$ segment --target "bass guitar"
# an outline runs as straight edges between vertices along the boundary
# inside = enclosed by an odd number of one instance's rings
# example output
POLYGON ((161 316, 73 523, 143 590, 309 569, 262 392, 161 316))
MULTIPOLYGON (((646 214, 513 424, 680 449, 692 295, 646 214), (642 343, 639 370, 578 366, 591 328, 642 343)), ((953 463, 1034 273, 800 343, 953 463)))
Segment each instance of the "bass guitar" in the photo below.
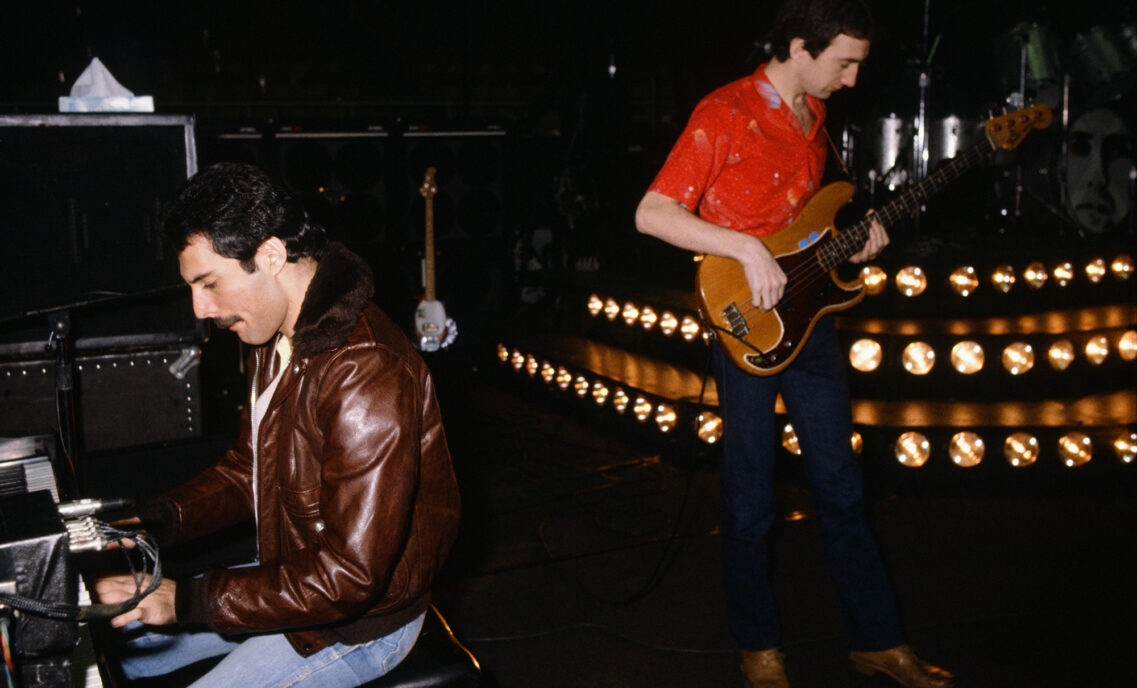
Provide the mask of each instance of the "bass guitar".
POLYGON ((1038 105, 990 119, 984 125, 985 140, 969 148, 863 220, 839 233, 834 226, 835 213, 851 199, 855 189, 849 182, 838 182, 825 186, 812 197, 791 224, 773 235, 760 237, 788 278, 783 297, 769 312, 755 304, 742 267, 736 260, 707 254, 697 270, 696 281, 702 317, 716 336, 729 360, 744 371, 757 375, 777 374, 794 360, 819 318, 825 313, 846 309, 858 303, 864 296, 862 280, 841 281, 834 270, 864 246, 874 217, 886 227, 915 214, 921 204, 973 166, 984 160, 991 149, 1014 150, 1031 130, 1048 128, 1053 118, 1047 106, 1038 105))
POLYGON ((425 235, 423 265, 424 294, 415 311, 414 320, 415 345, 418 349, 425 352, 433 352, 451 345, 457 334, 457 328, 453 320, 448 318, 443 304, 437 299, 435 285, 435 261, 433 200, 438 190, 435 179, 436 169, 428 166, 420 191, 425 201, 425 235))

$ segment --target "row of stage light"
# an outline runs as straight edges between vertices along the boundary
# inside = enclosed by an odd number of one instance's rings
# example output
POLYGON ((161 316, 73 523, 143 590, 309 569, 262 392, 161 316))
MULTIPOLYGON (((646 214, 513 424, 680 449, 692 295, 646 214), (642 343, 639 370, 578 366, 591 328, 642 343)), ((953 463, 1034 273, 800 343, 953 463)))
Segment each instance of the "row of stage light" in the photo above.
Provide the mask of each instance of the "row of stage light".
MULTIPOLYGON (((1042 261, 1034 261, 1021 270, 1022 281, 1032 290, 1041 290, 1051 279, 1060 287, 1066 287, 1078 279, 1078 267, 1070 261, 1062 261, 1049 269, 1042 261)), ((1092 258, 1081 267, 1086 280, 1093 284, 1101 283, 1109 275, 1119 281, 1129 280, 1135 270, 1132 257, 1127 254, 1120 254, 1108 263, 1103 257, 1092 258)), ((918 266, 907 266, 897 271, 894 281, 897 291, 905 297, 919 296, 928 288, 928 279, 925 270, 918 266)), ((947 281, 952 291, 962 297, 969 297, 981 287, 980 275, 974 266, 964 265, 958 267, 948 275, 947 281)), ((1011 264, 1002 264, 991 270, 988 280, 992 287, 1003 293, 1009 293, 1018 282, 1018 274, 1011 264)), ((869 265, 862 270, 866 292, 871 295, 882 293, 887 288, 888 274, 877 265, 869 265)))
MULTIPOLYGON (((549 388, 572 394, 582 400, 591 400, 597 407, 608 407, 619 416, 630 416, 643 425, 652 423, 660 433, 668 434, 682 426, 689 426, 705 444, 714 445, 722 438, 722 418, 708 409, 695 407, 686 411, 679 405, 618 384, 581 370, 573 370, 499 343, 496 350, 499 362, 516 372, 541 381, 549 388)), ((892 445, 896 461, 905 467, 916 468, 926 465, 933 453, 932 444, 926 435, 917 431, 907 431, 898 435, 892 445)), ((987 443, 976 432, 962 431, 953 434, 947 444, 947 454, 954 465, 971 469, 984 461, 987 443)), ((1067 468, 1076 468, 1090 462, 1095 452, 1095 440, 1084 432, 1070 431, 1058 436, 1055 447, 1057 457, 1067 468)), ((1036 435, 1021 431, 1008 434, 1003 439, 1003 457, 1010 466, 1020 468, 1036 464, 1043 452, 1036 435)), ((1133 464, 1137 458, 1137 433, 1125 428, 1102 431, 1098 442, 1109 445, 1115 458, 1123 464, 1133 464)), ((782 436, 782 446, 790 454, 801 454, 797 438, 791 424, 785 424, 782 436)), ((850 442, 855 452, 859 455, 865 443, 860 433, 854 432, 850 442)))

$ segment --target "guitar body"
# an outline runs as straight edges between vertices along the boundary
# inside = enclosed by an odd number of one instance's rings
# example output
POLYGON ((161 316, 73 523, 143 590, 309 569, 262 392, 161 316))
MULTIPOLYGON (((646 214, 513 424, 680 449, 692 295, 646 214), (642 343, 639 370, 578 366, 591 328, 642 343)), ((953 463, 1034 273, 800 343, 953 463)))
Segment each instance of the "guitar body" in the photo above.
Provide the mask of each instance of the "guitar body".
POLYGON ((449 343, 448 337, 449 333, 447 316, 441 300, 424 300, 420 301, 415 311, 414 320, 414 330, 416 337, 416 344, 420 351, 433 352, 438 350, 449 343))
POLYGON ((751 304, 752 296, 742 266, 733 259, 707 255, 700 264, 696 279, 703 318, 714 326, 718 342, 732 363, 751 374, 768 375, 778 373, 792 362, 820 317, 826 313, 846 309, 860 301, 864 294, 860 281, 848 282, 837 279, 834 272, 823 268, 818 252, 838 234, 833 225, 836 212, 852 198, 855 188, 847 182, 837 182, 823 188, 809 200, 797 218, 781 232, 760 238, 775 257, 788 278, 785 295, 772 311, 766 312, 751 304))

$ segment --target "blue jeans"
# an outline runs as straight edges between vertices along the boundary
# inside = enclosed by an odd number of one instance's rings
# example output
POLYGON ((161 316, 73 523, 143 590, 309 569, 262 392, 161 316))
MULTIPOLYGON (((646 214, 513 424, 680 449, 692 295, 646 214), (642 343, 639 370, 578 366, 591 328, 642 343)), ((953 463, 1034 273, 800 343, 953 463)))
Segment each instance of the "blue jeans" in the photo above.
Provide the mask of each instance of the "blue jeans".
POLYGON ((798 438, 823 542, 826 559, 837 589, 851 647, 859 652, 886 649, 902 644, 902 632, 890 583, 864 516, 862 474, 851 450, 852 418, 845 371, 833 319, 827 315, 820 320, 795 361, 778 375, 759 377, 744 372, 729 362, 718 346, 714 346, 715 377, 724 424, 722 464, 720 474, 725 586, 730 627, 741 649, 764 650, 779 645, 781 630, 768 577, 768 554, 766 538, 774 519, 773 467, 781 432, 775 418, 775 400, 780 391, 798 438))
POLYGON ((360 685, 387 673, 400 663, 415 645, 425 616, 421 616, 385 637, 357 645, 335 644, 307 657, 298 655, 282 633, 228 637, 211 632, 160 633, 135 622, 125 627, 129 654, 122 662, 122 669, 128 679, 164 675, 204 659, 226 655, 213 669, 192 684, 191 688, 281 688, 295 686, 306 688, 335 688, 360 685))

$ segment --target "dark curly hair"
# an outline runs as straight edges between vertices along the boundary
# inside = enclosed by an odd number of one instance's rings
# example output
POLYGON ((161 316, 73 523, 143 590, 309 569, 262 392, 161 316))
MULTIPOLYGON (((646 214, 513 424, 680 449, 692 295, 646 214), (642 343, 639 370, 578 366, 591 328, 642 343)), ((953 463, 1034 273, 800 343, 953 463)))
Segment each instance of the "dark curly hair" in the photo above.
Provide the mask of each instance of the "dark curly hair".
POLYGON ((790 42, 795 38, 802 38, 810 55, 815 58, 840 34, 864 40, 873 40, 876 32, 876 25, 869 8, 863 0, 784 0, 775 18, 770 34, 770 45, 774 57, 782 61, 788 60, 790 42))
POLYGON ((194 236, 205 236, 217 254, 240 261, 242 268, 251 274, 256 270, 254 256, 262 243, 272 237, 280 238, 286 246, 288 262, 295 262, 302 257, 321 258, 326 242, 326 234, 323 228, 311 222, 297 200, 256 166, 240 163, 218 163, 199 172, 190 179, 167 211, 163 224, 163 231, 170 244, 179 252, 187 247, 194 236))

